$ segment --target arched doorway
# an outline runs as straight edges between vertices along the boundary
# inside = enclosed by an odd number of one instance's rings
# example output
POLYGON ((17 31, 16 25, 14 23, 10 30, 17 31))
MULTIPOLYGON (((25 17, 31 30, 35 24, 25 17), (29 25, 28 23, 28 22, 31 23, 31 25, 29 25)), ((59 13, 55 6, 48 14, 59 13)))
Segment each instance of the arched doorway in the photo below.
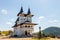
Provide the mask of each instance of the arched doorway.
POLYGON ((26 36, 28 34, 26 30, 25 33, 26 36))

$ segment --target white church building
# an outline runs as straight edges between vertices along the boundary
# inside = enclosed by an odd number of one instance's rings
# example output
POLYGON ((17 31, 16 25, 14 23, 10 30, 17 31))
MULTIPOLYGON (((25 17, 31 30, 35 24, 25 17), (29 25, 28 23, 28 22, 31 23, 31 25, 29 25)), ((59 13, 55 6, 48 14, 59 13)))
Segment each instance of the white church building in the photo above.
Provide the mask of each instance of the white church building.
POLYGON ((32 35, 32 33, 34 29, 33 29, 35 24, 36 25, 38 24, 32 23, 32 17, 35 16, 31 14, 30 9, 31 8, 29 8, 27 13, 24 13, 23 11, 23 7, 21 7, 21 9, 19 13, 17 15, 18 17, 16 21, 14 26, 13 27, 14 31, 13 35, 16 36, 21 36, 22 35, 27 36, 32 35))

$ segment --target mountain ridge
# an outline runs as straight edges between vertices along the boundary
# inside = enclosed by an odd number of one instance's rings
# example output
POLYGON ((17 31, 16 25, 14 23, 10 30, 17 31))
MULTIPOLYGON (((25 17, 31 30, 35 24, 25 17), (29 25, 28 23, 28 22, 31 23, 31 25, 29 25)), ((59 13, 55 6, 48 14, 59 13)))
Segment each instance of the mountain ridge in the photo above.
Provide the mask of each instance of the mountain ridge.
POLYGON ((46 35, 50 35, 48 34, 52 35, 52 34, 56 36, 59 36, 60 34, 60 28, 59 27, 55 27, 51 26, 53 27, 49 27, 41 31, 46 35))

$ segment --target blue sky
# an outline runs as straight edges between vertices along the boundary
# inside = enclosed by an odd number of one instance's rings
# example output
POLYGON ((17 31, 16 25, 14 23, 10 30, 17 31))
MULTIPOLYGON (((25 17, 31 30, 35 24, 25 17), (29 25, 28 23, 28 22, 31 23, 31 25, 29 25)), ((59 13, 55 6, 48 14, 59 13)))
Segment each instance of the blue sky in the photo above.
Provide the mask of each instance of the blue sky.
POLYGON ((14 28, 10 28, 15 24, 15 21, 17 17, 18 12, 19 12, 22 4, 24 11, 24 13, 27 13, 29 7, 31 9, 31 13, 34 15, 33 19, 33 23, 37 23, 38 25, 33 28, 35 29, 33 30, 38 31, 38 27, 41 26, 42 30, 51 26, 55 26, 60 27, 60 0, 0 0, 0 30, 12 30, 14 28))

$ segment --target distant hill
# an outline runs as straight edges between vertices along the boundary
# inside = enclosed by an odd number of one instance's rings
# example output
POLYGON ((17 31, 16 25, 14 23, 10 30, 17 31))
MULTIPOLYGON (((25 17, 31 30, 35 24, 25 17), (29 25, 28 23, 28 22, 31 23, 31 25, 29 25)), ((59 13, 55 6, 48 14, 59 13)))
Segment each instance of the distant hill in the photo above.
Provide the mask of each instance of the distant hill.
POLYGON ((52 35, 52 34, 56 36, 59 36, 60 34, 60 28, 56 27, 51 27, 47 28, 44 30, 41 31, 46 35, 50 35, 48 34, 52 35))

